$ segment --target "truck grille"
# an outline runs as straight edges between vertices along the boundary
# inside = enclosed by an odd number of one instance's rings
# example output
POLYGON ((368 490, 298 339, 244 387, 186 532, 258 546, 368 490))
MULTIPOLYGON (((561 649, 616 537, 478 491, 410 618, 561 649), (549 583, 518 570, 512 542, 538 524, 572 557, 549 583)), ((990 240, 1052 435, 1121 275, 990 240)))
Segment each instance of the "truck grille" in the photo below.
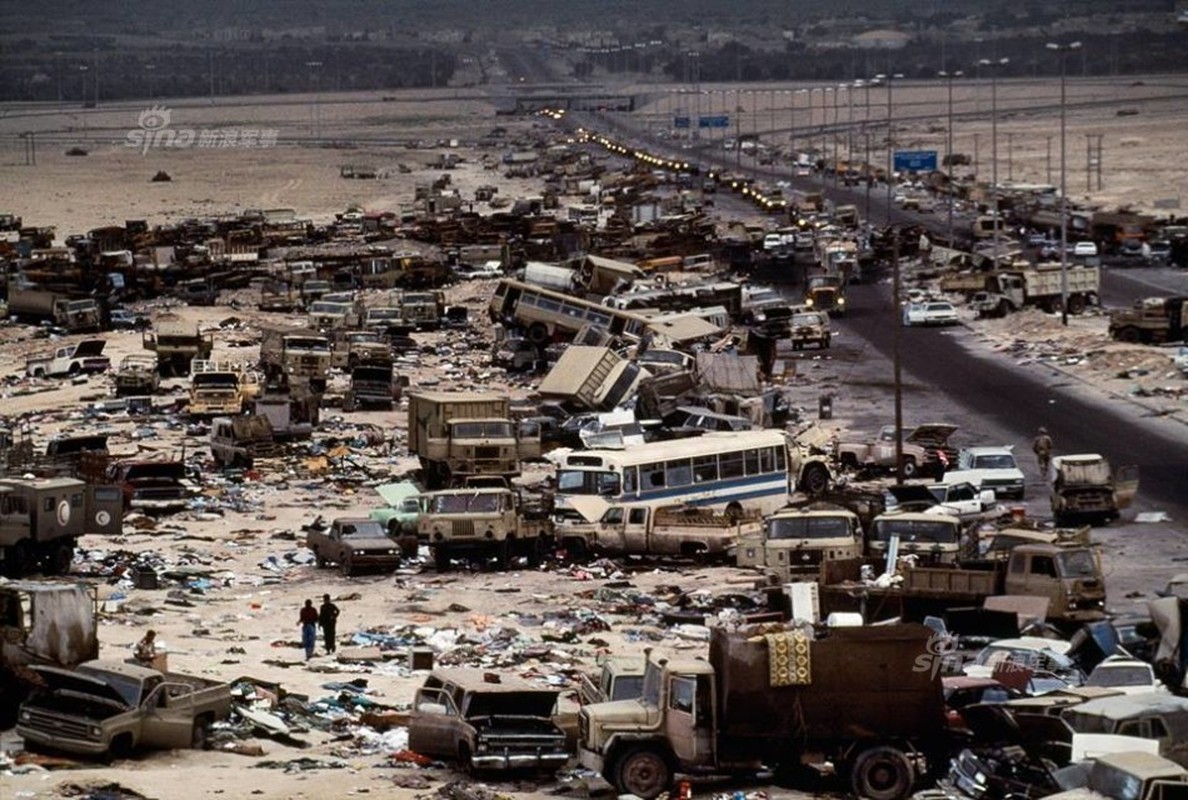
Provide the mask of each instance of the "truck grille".
POLYGON ((473 537, 475 534, 474 520, 463 519, 465 520, 453 520, 451 532, 452 536, 457 537, 473 537))
POLYGON ((90 738, 88 731, 89 726, 86 721, 54 714, 50 714, 26 707, 25 712, 29 714, 30 718, 21 722, 22 726, 35 730, 55 735, 78 739, 86 739, 90 738))

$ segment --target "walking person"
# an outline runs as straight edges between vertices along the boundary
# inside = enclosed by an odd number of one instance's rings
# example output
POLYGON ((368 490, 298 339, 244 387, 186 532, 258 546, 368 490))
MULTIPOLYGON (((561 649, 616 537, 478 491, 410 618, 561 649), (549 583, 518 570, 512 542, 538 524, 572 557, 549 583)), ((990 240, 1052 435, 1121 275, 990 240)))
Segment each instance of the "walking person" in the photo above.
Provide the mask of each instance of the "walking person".
POLYGON ((1033 440, 1032 449, 1037 459, 1038 466, 1042 477, 1046 480, 1048 472, 1051 456, 1053 446, 1053 442, 1046 428, 1041 426, 1038 429, 1036 437, 1033 440))
POLYGON ((326 653, 334 653, 336 649, 336 623, 340 612, 337 606, 331 602, 329 594, 323 594, 322 602, 318 615, 318 622, 322 629, 326 653))
POLYGON ((306 660, 312 658, 316 644, 316 630, 319 618, 318 611, 314 606, 311 599, 306 599, 304 606, 300 612, 299 620, 302 636, 302 646, 304 647, 306 660))

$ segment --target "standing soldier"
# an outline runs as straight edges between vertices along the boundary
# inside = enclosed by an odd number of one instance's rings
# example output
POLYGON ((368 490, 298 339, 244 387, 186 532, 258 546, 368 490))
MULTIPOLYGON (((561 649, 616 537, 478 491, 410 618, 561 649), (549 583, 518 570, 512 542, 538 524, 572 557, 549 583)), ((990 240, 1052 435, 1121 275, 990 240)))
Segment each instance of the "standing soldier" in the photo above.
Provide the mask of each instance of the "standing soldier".
POLYGON ((1036 456, 1039 469, 1042 477, 1046 479, 1050 462, 1053 443, 1045 427, 1039 427, 1036 436, 1033 441, 1032 448, 1036 456))
POLYGON ((339 613, 338 607, 332 603, 329 594, 323 594, 323 601, 318 614, 318 622, 322 629, 326 653, 333 653, 336 649, 336 624, 339 613))

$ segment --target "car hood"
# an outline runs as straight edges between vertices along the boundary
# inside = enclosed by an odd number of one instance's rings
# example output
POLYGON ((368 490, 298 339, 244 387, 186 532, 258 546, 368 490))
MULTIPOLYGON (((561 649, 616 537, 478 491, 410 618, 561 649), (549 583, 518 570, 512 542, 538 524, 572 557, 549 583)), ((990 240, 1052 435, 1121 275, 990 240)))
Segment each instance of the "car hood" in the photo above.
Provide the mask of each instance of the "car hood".
POLYGON ((946 444, 948 440, 958 428, 954 425, 944 424, 927 424, 918 426, 905 437, 905 442, 926 446, 940 447, 946 444))
POLYGON ((74 353, 74 357, 96 357, 102 355, 106 345, 105 341, 101 339, 88 339, 78 343, 74 353))
POLYGON ((99 698, 105 701, 127 707, 127 703, 114 687, 104 681, 77 672, 56 667, 35 665, 31 667, 44 681, 48 690, 55 692, 62 691, 69 691, 99 698))
POLYGON ((420 493, 420 489, 411 481, 403 481, 399 482, 384 484, 375 487, 375 491, 388 506, 397 507, 405 499, 420 493))

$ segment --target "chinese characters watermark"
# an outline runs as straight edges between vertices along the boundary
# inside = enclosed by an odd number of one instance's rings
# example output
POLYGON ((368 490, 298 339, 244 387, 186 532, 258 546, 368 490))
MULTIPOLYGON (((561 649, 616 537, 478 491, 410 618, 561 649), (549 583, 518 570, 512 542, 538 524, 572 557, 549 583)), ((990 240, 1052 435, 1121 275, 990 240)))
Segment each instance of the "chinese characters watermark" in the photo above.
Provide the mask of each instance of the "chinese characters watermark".
POLYGON ((221 128, 174 128, 170 126, 172 110, 167 107, 155 105, 141 111, 137 119, 138 128, 127 132, 125 139, 125 146, 139 149, 144 156, 152 148, 184 149, 193 147, 202 148, 269 148, 277 145, 278 129, 237 127, 221 128))

